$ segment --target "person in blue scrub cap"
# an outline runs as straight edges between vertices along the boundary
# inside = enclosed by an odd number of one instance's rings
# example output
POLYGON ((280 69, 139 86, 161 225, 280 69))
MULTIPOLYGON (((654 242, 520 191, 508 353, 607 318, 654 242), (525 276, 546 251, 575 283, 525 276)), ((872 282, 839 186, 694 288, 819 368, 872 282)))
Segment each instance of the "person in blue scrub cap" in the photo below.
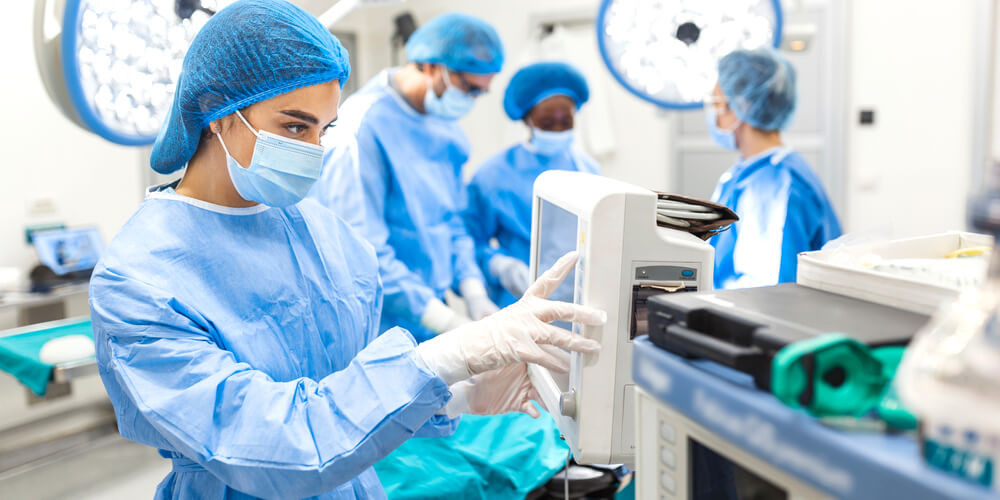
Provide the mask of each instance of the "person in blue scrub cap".
MULTIPOLYGON (((564 62, 539 62, 521 68, 509 82, 503 100, 504 109, 510 120, 521 121, 529 128, 529 140, 510 147, 487 160, 477 170, 468 187, 468 207, 464 214, 468 228, 476 243, 477 256, 488 281, 491 298, 500 305, 513 304, 530 285, 529 262, 533 183, 539 174, 548 170, 563 170, 599 174, 600 168, 596 161, 574 145, 574 115, 589 99, 589 90, 586 80, 579 70, 564 62), (493 239, 499 243, 498 248, 490 244, 493 239)), ((573 249, 576 243, 570 236, 571 241, 547 241, 542 248, 573 249)), ((550 232, 542 237, 553 239, 560 236, 550 232)))
POLYGON ((604 312, 546 299, 575 264, 576 257, 569 254, 533 285, 524 300, 483 320, 469 323, 418 346, 408 331, 395 327, 380 335, 379 319, 383 296, 374 249, 346 224, 314 201, 301 201, 321 172, 320 138, 335 120, 342 85, 349 75, 348 53, 313 16, 285 0, 240 0, 222 9, 205 24, 187 51, 169 116, 153 148, 150 165, 161 174, 186 169, 179 181, 149 189, 145 201, 112 241, 93 273, 89 293, 99 373, 115 409, 119 430, 124 438, 156 448, 174 467, 157 488, 156 498, 386 498, 372 465, 412 436, 448 436, 456 429, 458 412, 489 414, 522 411, 538 416, 525 361, 566 371, 568 363, 557 348, 594 354, 600 345, 545 323, 556 319, 602 324, 604 312))
POLYGON ((841 235, 841 227, 833 207, 820 180, 801 155, 782 142, 781 131, 791 122, 796 102, 796 81, 794 67, 773 49, 764 48, 755 50, 738 50, 722 58, 718 65, 718 82, 705 104, 707 123, 712 138, 721 147, 739 152, 741 160, 721 176, 711 200, 729 206, 741 218, 731 229, 712 238, 711 243, 716 251, 715 288, 741 288, 763 286, 796 281, 797 253, 820 249, 826 242, 841 235))
POLYGON ((382 330, 401 325, 422 341, 469 321, 484 318, 498 309, 489 298, 483 276, 476 262, 474 245, 460 216, 466 202, 461 170, 469 156, 470 144, 457 120, 471 111, 478 97, 485 93, 504 62, 503 46, 497 32, 483 20, 458 12, 438 16, 415 31, 405 46, 409 64, 382 71, 343 104, 337 130, 325 143, 332 147, 324 161, 324 173, 311 196, 352 223, 375 246, 385 291, 382 330), (444 304, 446 290, 457 291, 468 308, 457 311, 444 304))

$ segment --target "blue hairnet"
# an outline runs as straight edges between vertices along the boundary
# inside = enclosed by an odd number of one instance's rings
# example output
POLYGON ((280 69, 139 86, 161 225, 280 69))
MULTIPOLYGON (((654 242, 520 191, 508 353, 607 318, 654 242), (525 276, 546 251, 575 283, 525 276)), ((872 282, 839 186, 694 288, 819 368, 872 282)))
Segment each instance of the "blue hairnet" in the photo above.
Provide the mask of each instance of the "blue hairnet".
POLYGON ((740 120, 762 130, 780 130, 788 125, 792 117, 796 102, 796 77, 794 69, 786 59, 770 48, 751 50, 736 50, 721 59, 718 66, 719 84, 728 101, 729 106, 740 120))
POLYGON ((450 13, 436 17, 418 29, 412 34, 405 47, 409 61, 419 63, 443 64, 450 69, 464 73, 481 74, 499 73, 504 61, 504 49, 499 36, 492 26, 479 18, 459 13, 450 13))
POLYGON ((589 99, 589 88, 583 75, 575 68, 568 64, 560 62, 543 62, 529 65, 522 68, 513 76, 506 90, 503 103, 504 109, 508 116, 513 120, 520 120, 536 105, 542 101, 555 95, 563 95, 572 99, 578 109, 589 99))
POLYGON ((153 147, 150 163, 155 171, 165 174, 183 168, 196 151, 202 132, 210 122, 253 104, 304 87, 337 79, 342 87, 350 72, 348 53, 340 43, 317 19, 300 8, 284 0, 240 0, 222 9, 209 20, 195 37, 185 56, 172 107, 153 147))

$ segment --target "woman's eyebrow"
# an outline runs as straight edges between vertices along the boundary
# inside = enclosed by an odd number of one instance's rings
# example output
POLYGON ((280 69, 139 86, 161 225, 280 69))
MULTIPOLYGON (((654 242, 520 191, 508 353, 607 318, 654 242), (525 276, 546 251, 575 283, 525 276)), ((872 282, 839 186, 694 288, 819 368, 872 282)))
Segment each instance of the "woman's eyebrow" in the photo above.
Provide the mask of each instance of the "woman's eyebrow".
POLYGON ((314 125, 319 125, 319 120, 314 116, 306 112, 292 109, 293 110, 283 110, 279 113, 289 116, 300 119, 304 121, 308 122, 314 125))

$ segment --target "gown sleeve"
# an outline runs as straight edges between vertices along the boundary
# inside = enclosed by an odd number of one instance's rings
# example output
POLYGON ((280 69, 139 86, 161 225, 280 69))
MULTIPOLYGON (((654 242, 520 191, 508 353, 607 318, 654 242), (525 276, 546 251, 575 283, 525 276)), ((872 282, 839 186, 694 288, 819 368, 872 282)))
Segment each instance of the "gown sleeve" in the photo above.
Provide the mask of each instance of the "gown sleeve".
POLYGON ((419 323, 428 302, 435 297, 435 292, 429 287, 398 258, 394 249, 388 242, 390 233, 385 217, 385 200, 389 191, 390 172, 381 149, 371 130, 361 125, 357 130, 337 129, 329 144, 330 152, 325 156, 322 178, 310 195, 345 220, 369 241, 375 249, 384 286, 384 309, 394 315, 409 318, 415 323, 419 323))
POLYGON ((460 177, 456 179, 455 202, 455 209, 450 216, 449 225, 452 235, 452 267, 454 271, 454 282, 452 286, 457 290, 460 283, 467 279, 475 279, 485 283, 484 274, 480 269, 476 257, 476 249, 477 245, 466 224, 463 215, 470 203, 468 194, 460 177))
POLYGON ((154 286, 104 268, 94 275, 91 288, 91 305, 98 365, 125 435, 132 428, 150 428, 160 435, 154 441, 197 463, 231 487, 251 495, 268 498, 302 498, 326 492, 362 473, 420 430, 431 435, 443 433, 444 418, 435 415, 451 396, 443 380, 432 373, 416 352, 414 339, 403 329, 391 329, 360 351, 347 367, 317 381, 307 378, 280 381, 240 360, 219 344, 212 333, 212 322, 191 305, 154 286))
POLYGON ((492 285, 499 286, 499 281, 489 273, 489 262, 500 250, 492 247, 490 243, 491 239, 496 236, 498 229, 498 219, 491 203, 484 192, 482 176, 476 175, 467 187, 467 198, 468 202, 463 214, 468 232, 473 241, 476 259, 487 282, 492 285))

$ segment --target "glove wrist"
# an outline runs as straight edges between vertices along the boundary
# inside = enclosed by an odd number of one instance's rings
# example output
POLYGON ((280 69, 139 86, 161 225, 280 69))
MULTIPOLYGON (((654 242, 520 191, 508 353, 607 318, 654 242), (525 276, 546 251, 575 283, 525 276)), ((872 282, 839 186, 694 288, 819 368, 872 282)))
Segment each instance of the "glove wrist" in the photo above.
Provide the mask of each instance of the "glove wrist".
POLYGON ((428 367, 449 386, 467 379, 472 376, 462 350, 460 340, 461 332, 450 332, 430 339, 418 345, 415 350, 428 367))
POLYGON ((459 285, 459 291, 462 297, 467 300, 471 300, 488 297, 487 291, 483 282, 476 278, 465 278, 459 285))
POLYGON ((440 300, 433 298, 428 302, 420 319, 421 326, 430 330, 436 334, 440 334, 447 331, 455 321, 457 314, 440 300))

